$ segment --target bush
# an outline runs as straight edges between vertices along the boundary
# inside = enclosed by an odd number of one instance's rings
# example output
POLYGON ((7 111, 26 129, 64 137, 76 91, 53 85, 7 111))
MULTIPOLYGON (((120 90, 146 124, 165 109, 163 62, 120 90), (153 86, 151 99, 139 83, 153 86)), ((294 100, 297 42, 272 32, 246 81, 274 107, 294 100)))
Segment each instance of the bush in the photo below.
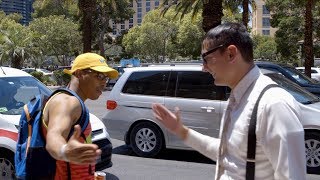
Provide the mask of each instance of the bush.
POLYGON ((34 71, 33 72, 29 73, 43 83, 47 85, 51 84, 53 83, 48 76, 44 76, 42 72, 34 71))
POLYGON ((71 76, 63 72, 63 70, 57 70, 52 73, 54 73, 54 77, 56 81, 57 85, 62 86, 67 86, 67 85, 69 82, 71 78, 71 76))

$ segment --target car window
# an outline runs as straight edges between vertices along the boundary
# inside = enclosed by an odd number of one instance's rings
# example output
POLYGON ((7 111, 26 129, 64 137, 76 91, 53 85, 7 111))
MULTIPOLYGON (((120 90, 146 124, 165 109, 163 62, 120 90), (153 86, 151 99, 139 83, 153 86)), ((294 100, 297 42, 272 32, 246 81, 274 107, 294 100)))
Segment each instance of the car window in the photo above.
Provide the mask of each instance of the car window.
POLYGON ((312 84, 317 83, 316 81, 310 78, 304 74, 292 67, 284 67, 284 70, 299 82, 299 83, 304 84, 312 84))
POLYGON ((149 71, 147 72, 133 72, 128 79, 124 86, 122 90, 123 93, 134 94, 148 95, 165 96, 166 94, 166 88, 170 72, 171 71, 149 71))
POLYGON ((51 73, 51 71, 44 69, 38 69, 42 72, 47 73, 51 73))
POLYGON ((189 98, 201 99, 220 100, 225 100, 226 98, 226 87, 219 87, 214 85, 214 81, 212 76, 208 73, 199 71, 183 71, 177 73, 177 84, 175 94, 176 97, 189 98))
POLYGON ((282 75, 273 73, 271 74, 265 74, 268 76, 274 81, 278 84, 283 88, 289 92, 297 101, 303 104, 309 104, 313 102, 318 102, 319 100, 319 98, 313 94, 307 91, 286 78, 282 75))
POLYGON ((0 91, 0 113, 2 114, 19 115, 21 114, 23 109, 23 105, 27 103, 29 101, 36 95, 40 94, 49 95, 51 94, 51 90, 44 85, 33 77, 9 77, 5 78, 1 78, 0 81, 1 86, 0 91))

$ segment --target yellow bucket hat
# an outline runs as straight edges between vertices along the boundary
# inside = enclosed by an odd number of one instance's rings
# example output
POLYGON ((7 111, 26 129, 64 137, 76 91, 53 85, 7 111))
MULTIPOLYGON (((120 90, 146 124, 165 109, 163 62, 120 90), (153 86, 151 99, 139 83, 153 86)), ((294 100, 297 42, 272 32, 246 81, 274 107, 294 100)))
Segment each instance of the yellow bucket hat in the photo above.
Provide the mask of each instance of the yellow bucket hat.
POLYGON ((114 69, 109 67, 106 62, 106 59, 99 55, 95 53, 85 53, 78 56, 77 56, 72 65, 71 70, 65 69, 62 71, 64 72, 70 75, 71 75, 77 70, 88 69, 92 69, 92 70, 107 74, 109 78, 113 79, 118 77, 118 71, 114 69))

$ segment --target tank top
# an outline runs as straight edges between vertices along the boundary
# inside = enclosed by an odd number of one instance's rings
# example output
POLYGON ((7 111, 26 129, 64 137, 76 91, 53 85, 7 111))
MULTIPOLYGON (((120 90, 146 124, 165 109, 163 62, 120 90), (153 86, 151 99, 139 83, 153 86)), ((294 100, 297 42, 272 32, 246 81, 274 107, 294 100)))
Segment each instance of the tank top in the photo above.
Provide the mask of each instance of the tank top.
MULTIPOLYGON (((70 171, 71 177, 72 180, 93 180, 94 178, 95 166, 94 164, 90 165, 82 165, 69 163, 70 167, 70 171)), ((68 171, 67 162, 59 160, 57 160, 56 163, 56 167, 55 180, 68 180, 68 171)), ((82 137, 78 138, 81 143, 85 143, 90 144, 92 143, 92 138, 91 134, 92 130, 91 125, 89 122, 88 125, 84 132, 83 132, 85 139, 82 137)), ((44 120, 43 115, 42 118, 42 132, 44 136, 45 138, 47 134, 47 125, 44 120)), ((46 104, 55 96, 61 93, 57 93, 50 98, 46 104)), ((45 111, 46 105, 44 106, 43 112, 45 111)))

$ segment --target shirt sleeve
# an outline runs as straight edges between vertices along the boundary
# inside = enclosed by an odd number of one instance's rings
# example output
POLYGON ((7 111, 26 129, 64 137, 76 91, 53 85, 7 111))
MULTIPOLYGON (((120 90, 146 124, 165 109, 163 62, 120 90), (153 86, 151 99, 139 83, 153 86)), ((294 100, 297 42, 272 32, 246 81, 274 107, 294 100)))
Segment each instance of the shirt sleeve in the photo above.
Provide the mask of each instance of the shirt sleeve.
POLYGON ((207 157, 215 161, 217 160, 218 151, 220 142, 220 139, 211 137, 197 132, 191 129, 189 129, 187 137, 184 142, 187 145, 191 147, 207 157))
POLYGON ((304 133, 303 127, 299 120, 301 113, 300 107, 293 97, 284 95, 277 98, 270 97, 270 99, 266 101, 261 112, 260 127, 260 137, 262 148, 266 154, 272 165, 274 170, 274 178, 284 180, 290 179, 291 180, 304 180, 306 177, 306 161, 305 156, 304 133))

